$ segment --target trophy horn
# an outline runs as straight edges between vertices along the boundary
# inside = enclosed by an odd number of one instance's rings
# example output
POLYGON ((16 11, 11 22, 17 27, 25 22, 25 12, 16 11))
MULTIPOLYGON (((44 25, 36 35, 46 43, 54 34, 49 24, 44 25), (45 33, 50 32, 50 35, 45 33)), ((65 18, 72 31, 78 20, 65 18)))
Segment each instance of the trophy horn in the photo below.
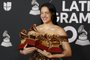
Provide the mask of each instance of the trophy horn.
POLYGON ((87 36, 87 32, 84 28, 84 25, 81 25, 78 30, 79 33, 85 33, 87 36))
POLYGON ((37 27, 36 29, 36 24, 33 24, 30 29, 30 31, 33 31, 38 32, 37 27))

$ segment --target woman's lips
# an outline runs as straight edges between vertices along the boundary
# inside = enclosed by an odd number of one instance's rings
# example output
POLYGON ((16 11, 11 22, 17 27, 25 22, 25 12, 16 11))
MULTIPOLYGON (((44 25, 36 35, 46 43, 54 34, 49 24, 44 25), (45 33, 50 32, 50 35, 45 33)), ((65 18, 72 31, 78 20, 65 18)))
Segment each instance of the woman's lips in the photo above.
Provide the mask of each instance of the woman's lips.
POLYGON ((45 17, 44 16, 43 21, 46 21, 48 19, 45 17))

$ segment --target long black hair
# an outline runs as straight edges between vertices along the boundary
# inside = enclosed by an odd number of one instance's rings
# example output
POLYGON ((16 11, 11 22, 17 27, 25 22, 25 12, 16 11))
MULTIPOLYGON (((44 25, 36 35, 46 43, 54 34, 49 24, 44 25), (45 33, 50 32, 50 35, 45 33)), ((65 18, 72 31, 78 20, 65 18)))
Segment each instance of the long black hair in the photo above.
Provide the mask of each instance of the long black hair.
MULTIPOLYGON (((52 23, 56 25, 58 25, 56 21, 57 19, 56 13, 56 9, 54 5, 51 3, 45 3, 41 5, 40 8, 40 12, 42 7, 47 7, 49 10, 52 16, 51 17, 52 23)), ((43 23, 42 21, 41 23, 43 23)))

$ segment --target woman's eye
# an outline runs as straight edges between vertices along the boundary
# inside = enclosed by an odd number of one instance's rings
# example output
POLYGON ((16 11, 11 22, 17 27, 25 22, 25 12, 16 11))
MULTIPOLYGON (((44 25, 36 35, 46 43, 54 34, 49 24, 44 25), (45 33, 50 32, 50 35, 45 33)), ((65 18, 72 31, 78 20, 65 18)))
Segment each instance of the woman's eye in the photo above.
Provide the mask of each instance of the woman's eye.
POLYGON ((46 14, 49 14, 49 12, 46 12, 46 14))
POLYGON ((41 14, 43 14, 42 12, 41 14))

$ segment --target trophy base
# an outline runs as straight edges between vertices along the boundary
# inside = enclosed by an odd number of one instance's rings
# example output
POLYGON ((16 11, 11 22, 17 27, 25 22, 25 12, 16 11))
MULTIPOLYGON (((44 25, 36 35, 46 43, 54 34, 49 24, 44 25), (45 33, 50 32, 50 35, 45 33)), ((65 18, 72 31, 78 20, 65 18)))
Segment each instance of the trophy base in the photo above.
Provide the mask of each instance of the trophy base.
POLYGON ((34 15, 39 15, 40 13, 40 11, 38 10, 31 10, 29 13, 29 14, 34 15))
POLYGON ((10 43, 10 39, 8 38, 4 38, 3 41, 4 42, 8 43, 9 41, 10 43))
POLYGON ((1 46, 8 47, 12 46, 11 42, 3 42, 2 41, 1 46))
POLYGON ((82 40, 78 39, 75 43, 75 44, 83 46, 90 45, 90 44, 89 40, 85 39, 87 40, 82 40))

